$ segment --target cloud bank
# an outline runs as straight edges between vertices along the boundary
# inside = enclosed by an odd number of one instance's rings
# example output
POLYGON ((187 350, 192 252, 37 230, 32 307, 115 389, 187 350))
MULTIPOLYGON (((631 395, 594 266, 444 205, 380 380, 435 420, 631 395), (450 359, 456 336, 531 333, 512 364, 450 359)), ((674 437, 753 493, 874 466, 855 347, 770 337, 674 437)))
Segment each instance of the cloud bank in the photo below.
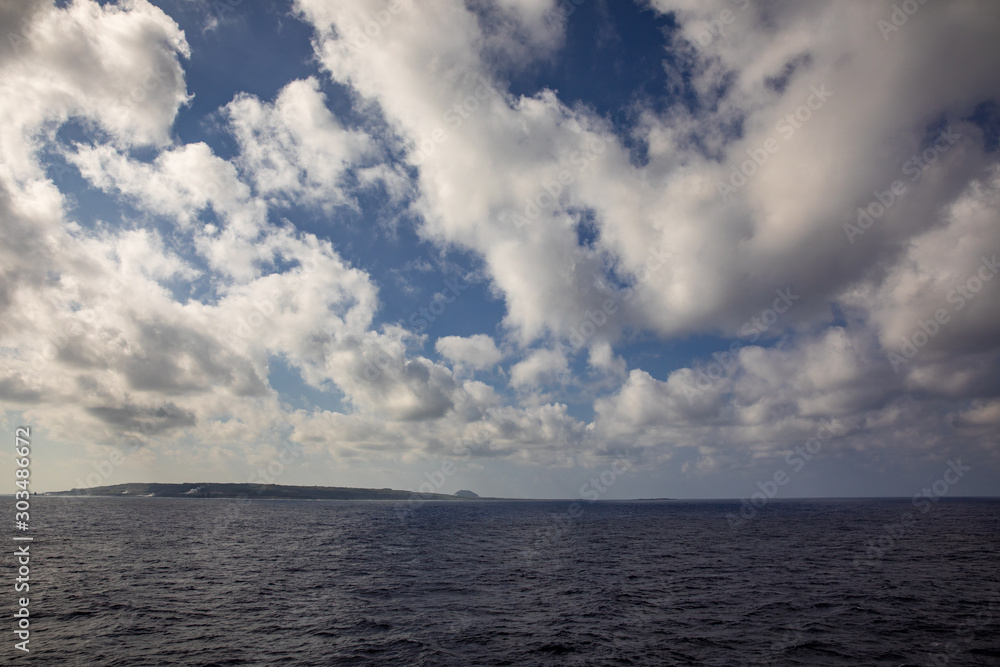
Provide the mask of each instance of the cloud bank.
POLYGON ((622 116, 563 93, 536 73, 566 57, 573 17, 550 0, 436 3, 297 0, 287 10, 313 31, 314 73, 284 82, 272 99, 241 91, 207 120, 215 129, 200 141, 182 141, 176 130, 193 96, 185 76, 199 56, 174 18, 144 0, 107 4, 78 0, 62 6, 42 1, 3 7, 5 25, 19 26, 0 49, 1 391, 5 411, 42 425, 51 438, 88 452, 136 441, 158 461, 175 462, 194 446, 221 472, 240 462, 266 461, 279 446, 295 445, 332 466, 389 466, 454 454, 475 441, 476 460, 539 469, 596 465, 621 447, 632 450, 641 470, 675 469, 716 496, 744 471, 767 465, 835 420, 839 431, 823 450, 840 464, 892 474, 891 466, 963 455, 995 470, 1000 432, 1000 265, 1000 179, 995 118, 1000 98, 1000 9, 987 2, 889 4, 650 1, 642 16, 661 19, 661 41, 649 47, 666 83, 655 103, 637 96, 622 116), (388 248, 402 228, 435 257, 470 257, 482 291, 495 298, 502 312, 488 328, 416 328, 408 317, 420 305, 483 316, 473 297, 441 294, 400 311, 387 296, 383 269, 398 258, 359 254, 349 233, 361 219, 388 248))

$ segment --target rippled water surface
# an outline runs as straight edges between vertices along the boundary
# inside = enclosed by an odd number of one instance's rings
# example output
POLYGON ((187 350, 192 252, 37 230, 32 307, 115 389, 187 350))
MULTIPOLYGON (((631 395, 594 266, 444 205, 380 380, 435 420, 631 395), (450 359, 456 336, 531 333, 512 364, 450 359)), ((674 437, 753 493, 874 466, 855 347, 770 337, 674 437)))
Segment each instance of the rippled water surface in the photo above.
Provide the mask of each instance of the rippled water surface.
POLYGON ((39 497, 33 501, 31 655, 17 661, 49 665, 737 665, 1000 665, 1000 501, 943 500, 922 514, 907 501, 773 501, 754 519, 734 531, 724 516, 739 507, 725 502, 600 502, 573 507, 563 502, 428 503, 405 516, 391 503, 39 497))

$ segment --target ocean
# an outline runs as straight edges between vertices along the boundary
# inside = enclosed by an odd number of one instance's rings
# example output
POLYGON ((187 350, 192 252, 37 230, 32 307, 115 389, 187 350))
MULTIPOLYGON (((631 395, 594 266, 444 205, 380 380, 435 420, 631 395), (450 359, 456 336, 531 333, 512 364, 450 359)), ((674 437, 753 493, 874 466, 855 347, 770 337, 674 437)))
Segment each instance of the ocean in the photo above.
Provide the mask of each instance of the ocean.
POLYGON ((5 664, 76 665, 780 665, 1000 665, 1000 500, 946 499, 916 507, 908 500, 789 500, 768 502, 753 518, 735 526, 725 515, 740 511, 737 501, 559 502, 555 501, 429 502, 405 512, 393 502, 226 500, 147 498, 69 498, 37 496, 32 499, 31 652, 26 656, 4 646, 5 664))

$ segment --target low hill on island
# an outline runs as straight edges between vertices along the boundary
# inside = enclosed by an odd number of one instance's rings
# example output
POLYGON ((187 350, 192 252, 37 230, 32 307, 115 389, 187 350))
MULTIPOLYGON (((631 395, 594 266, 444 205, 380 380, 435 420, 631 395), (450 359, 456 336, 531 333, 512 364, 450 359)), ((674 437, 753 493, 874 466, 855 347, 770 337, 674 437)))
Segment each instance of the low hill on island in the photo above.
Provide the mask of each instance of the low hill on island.
POLYGON ((56 492, 51 492, 46 495, 75 496, 126 496, 151 497, 296 499, 309 500, 389 500, 404 501, 412 499, 461 501, 474 499, 472 497, 432 493, 428 494, 386 488, 376 489, 341 487, 301 486, 241 483, 126 483, 56 492))

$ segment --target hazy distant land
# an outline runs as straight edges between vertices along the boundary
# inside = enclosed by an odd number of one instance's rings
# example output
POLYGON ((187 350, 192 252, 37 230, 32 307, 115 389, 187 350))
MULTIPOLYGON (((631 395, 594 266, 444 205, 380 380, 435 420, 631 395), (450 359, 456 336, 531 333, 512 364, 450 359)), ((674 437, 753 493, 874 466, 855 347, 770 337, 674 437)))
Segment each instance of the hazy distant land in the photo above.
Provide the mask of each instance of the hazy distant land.
POLYGON ((380 489, 240 483, 125 483, 121 484, 47 493, 46 495, 73 496, 133 496, 144 497, 251 498, 317 500, 395 500, 400 501, 413 499, 463 501, 479 499, 472 491, 461 490, 454 495, 431 493, 420 493, 386 488, 380 489))

